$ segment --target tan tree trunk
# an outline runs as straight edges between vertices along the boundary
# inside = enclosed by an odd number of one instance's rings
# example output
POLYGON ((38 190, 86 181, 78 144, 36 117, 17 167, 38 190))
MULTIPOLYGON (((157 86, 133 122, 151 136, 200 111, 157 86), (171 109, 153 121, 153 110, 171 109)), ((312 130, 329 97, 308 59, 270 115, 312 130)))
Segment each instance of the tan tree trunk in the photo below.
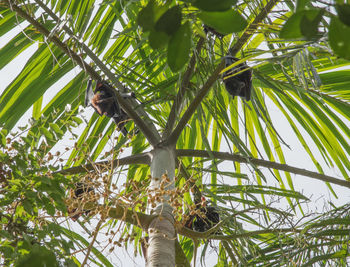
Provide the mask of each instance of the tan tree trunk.
POLYGON ((152 152, 151 171, 152 180, 149 188, 151 193, 150 199, 148 204, 152 214, 159 214, 151 223, 148 230, 149 238, 147 253, 147 267, 160 266, 175 266, 175 238, 176 236, 174 224, 174 219, 172 213, 172 207, 168 204, 169 196, 168 194, 163 194, 166 190, 170 190, 174 189, 175 163, 175 154, 173 149, 168 147, 166 148, 157 148, 152 152))

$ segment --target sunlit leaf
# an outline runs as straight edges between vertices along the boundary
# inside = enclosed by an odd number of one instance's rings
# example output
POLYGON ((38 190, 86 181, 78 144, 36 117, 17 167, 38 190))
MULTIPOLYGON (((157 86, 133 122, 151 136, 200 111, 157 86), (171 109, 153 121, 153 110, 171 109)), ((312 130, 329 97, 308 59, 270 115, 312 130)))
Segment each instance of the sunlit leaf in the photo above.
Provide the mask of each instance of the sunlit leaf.
POLYGON ((21 267, 36 267, 34 266, 41 267, 50 266, 54 267, 58 267, 59 265, 57 261, 54 253, 46 248, 41 246, 35 245, 30 252, 30 253, 20 258, 16 264, 16 266, 21 267))
POLYGON ((347 26, 341 22, 338 18, 334 17, 331 20, 329 32, 329 41, 331 46, 335 53, 341 57, 348 59, 350 59, 350 27, 347 26))
POLYGON ((303 10, 296 13, 291 16, 284 25, 280 33, 280 38, 291 39, 295 39, 303 37, 310 39, 317 37, 318 33, 318 27, 322 17, 324 11, 322 10, 303 10))
POLYGON ((152 31, 151 31, 149 35, 149 40, 150 46, 154 49, 159 49, 165 46, 168 42, 170 38, 166 33, 159 31, 154 31, 156 30, 152 31))
POLYGON ((174 34, 179 28, 181 25, 182 16, 181 9, 179 6, 174 6, 164 13, 155 24, 155 30, 158 31, 162 31, 170 35, 174 34))
POLYGON ((335 7, 337 11, 339 19, 341 22, 348 26, 350 26, 350 4, 336 4, 335 7))
POLYGON ((175 72, 181 69, 185 65, 189 58, 191 49, 191 33, 190 24, 191 23, 187 22, 182 25, 174 35, 170 38, 168 46, 168 52, 167 56, 169 67, 175 72))
POLYGON ((214 28, 214 29, 223 34, 227 34, 241 31, 247 26, 247 22, 239 12, 234 10, 227 10, 229 11, 221 12, 202 12, 198 14, 198 17, 207 25, 214 28))
POLYGON ((150 0, 146 6, 140 11, 137 18, 137 22, 139 26, 143 27, 144 30, 147 31, 152 29, 155 23, 155 7, 156 5, 154 0, 150 0))
POLYGON ((236 4, 237 0, 195 0, 193 4, 195 6, 204 11, 224 11, 228 10, 232 8, 232 6, 236 4))

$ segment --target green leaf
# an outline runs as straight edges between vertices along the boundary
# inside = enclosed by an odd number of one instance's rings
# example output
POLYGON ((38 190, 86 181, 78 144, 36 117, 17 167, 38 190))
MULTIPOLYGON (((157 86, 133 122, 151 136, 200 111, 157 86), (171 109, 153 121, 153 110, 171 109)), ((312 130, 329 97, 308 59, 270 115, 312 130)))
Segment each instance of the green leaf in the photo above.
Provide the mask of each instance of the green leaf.
MULTIPOLYGON (((62 228, 59 230, 63 232, 62 233, 75 243, 81 243, 85 246, 87 247, 89 244, 89 242, 83 237, 77 233, 68 229, 62 227, 62 226, 58 226, 62 228)), ((113 266, 103 254, 97 249, 96 249, 93 245, 91 250, 94 254, 100 261, 100 262, 104 264, 104 266, 112 267, 113 266)))
POLYGON ((5 147, 6 145, 6 136, 2 133, 4 132, 0 131, 0 136, 1 146, 5 147))
POLYGON ((49 125, 52 130, 57 134, 59 135, 63 135, 64 133, 59 127, 56 123, 50 123, 49 125))
POLYGON ((55 208, 51 203, 51 201, 50 203, 48 198, 47 201, 44 202, 44 205, 46 210, 49 215, 53 216, 55 213, 55 208))
MULTIPOLYGON (((4 10, 4 6, 1 11, 3 11, 5 11, 0 13, 1 14, 0 25, 0 36, 2 36, 8 32, 8 31, 12 30, 15 24, 23 21, 23 18, 16 16, 16 14, 9 9, 5 10, 4 10)), ((35 12, 35 11, 36 10, 32 11, 35 12)))
POLYGON ((214 28, 214 29, 223 34, 227 34, 235 32, 239 32, 243 30, 247 25, 247 22, 242 16, 239 12, 232 9, 224 12, 199 12, 198 17, 207 25, 214 28))
POLYGON ((24 209, 27 213, 32 214, 33 212, 33 207, 31 202, 27 199, 23 200, 22 204, 24 209))
POLYGON ((324 9, 322 9, 318 11, 316 10, 307 10, 301 20, 301 31, 302 35, 306 37, 307 39, 311 39, 317 37, 318 33, 319 33, 318 28, 320 22, 324 13, 324 9))
POLYGON ((118 18, 112 8, 109 8, 104 14, 103 19, 99 22, 97 26, 93 32, 91 38, 89 42, 93 44, 93 48, 97 48, 97 51, 100 52, 106 47, 111 37, 111 35, 114 31, 114 26, 118 18))
POLYGON ((181 25, 182 15, 182 11, 180 7, 178 6, 174 6, 163 14, 156 23, 155 28, 156 31, 161 31, 166 33, 170 35, 172 35, 178 30, 181 25))
POLYGON ((140 11, 137 17, 137 24, 142 27, 144 31, 148 31, 154 29, 155 24, 165 12, 169 11, 167 5, 162 6, 158 6, 156 2, 154 0, 150 0, 148 4, 140 11))
POLYGON ((44 134, 45 136, 48 140, 52 140, 54 138, 52 134, 49 130, 44 127, 40 127, 39 129, 40 133, 44 134))
POLYGON ((79 124, 83 123, 83 120, 80 118, 76 116, 72 116, 71 119, 75 122, 76 122, 77 125, 81 125, 79 124))
POLYGON ((338 14, 339 20, 343 23, 348 26, 350 26, 350 4, 336 4, 336 6, 335 7, 338 14))
POLYGON ((39 97, 37 101, 34 102, 33 107, 32 117, 36 119, 38 119, 40 117, 41 113, 42 104, 43 96, 39 97))
POLYGON ((138 15, 137 20, 138 25, 142 27, 144 31, 147 31, 152 29, 154 25, 155 21, 155 11, 154 13, 155 6, 155 2, 154 0, 150 0, 148 4, 140 11, 138 15))
POLYGON ((150 46, 154 49, 159 49, 165 46, 168 42, 170 37, 164 32, 157 31, 153 30, 152 32, 151 30, 149 37, 149 42, 150 46))
POLYGON ((337 55, 346 59, 350 59, 350 27, 347 26, 341 22, 338 18, 334 17, 332 17, 329 29, 329 39, 330 45, 333 50, 337 55))
POLYGON ((169 66, 173 72, 175 72, 181 69, 185 65, 188 60, 190 55, 191 45, 191 33, 190 24, 191 23, 187 22, 181 26, 178 30, 171 38, 169 41, 167 59, 169 66))
POLYGON ((280 33, 280 37, 284 39, 295 39, 305 37, 308 39, 311 39, 317 36, 318 32, 318 26, 322 18, 324 10, 302 10, 292 15, 287 21, 284 25, 280 33))
POLYGON ((290 17, 283 26, 279 34, 280 38, 287 39, 301 38, 302 36, 300 26, 301 20, 303 15, 302 13, 304 12, 297 12, 290 17))
MULTIPOLYGON (((28 27, 24 29, 23 29, 21 33, 16 36, 4 46, 0 49, 0 58, 1 56, 0 69, 1 69, 12 60, 16 57, 20 55, 23 51, 31 45, 32 45, 32 41, 30 40, 36 40, 41 36, 29 27, 28 27)), ((0 25, 0 27, 4 27, 1 24, 0 25)))
POLYGON ((17 77, 7 88, 1 96, 0 102, 3 104, 0 107, 0 123, 4 123, 4 125, 7 129, 11 129, 25 112, 29 108, 43 95, 48 88, 58 80, 62 75, 70 70, 75 66, 69 62, 63 63, 66 59, 60 52, 53 48, 51 49, 45 45, 41 45, 37 51, 35 52, 22 71, 17 77), (63 65, 52 68, 52 60, 53 53, 62 60, 63 65))
POLYGON ((207 11, 225 11, 231 9, 233 5, 237 4, 237 0, 197 0, 192 4, 202 10, 207 11))
POLYGON ((54 267, 59 266, 54 253, 46 248, 34 244, 33 248, 29 254, 27 254, 19 259, 15 266, 18 267, 41 267, 50 266, 54 267))
POLYGON ((297 0, 296 3, 296 7, 295 11, 297 12, 303 10, 304 10, 305 6, 311 1, 309 0, 297 0))
POLYGON ((11 239, 12 237, 12 236, 8 231, 4 230, 0 230, 0 237, 7 238, 7 239, 11 239))

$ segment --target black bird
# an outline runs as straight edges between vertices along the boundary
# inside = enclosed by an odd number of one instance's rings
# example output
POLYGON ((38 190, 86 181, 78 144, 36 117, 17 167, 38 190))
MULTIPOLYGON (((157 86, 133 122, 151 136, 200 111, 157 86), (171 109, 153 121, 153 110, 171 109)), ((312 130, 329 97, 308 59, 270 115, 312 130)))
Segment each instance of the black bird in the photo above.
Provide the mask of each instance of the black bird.
MULTIPOLYGON (((231 94, 233 98, 236 96, 244 97, 246 101, 249 101, 251 96, 252 76, 252 71, 246 63, 241 63, 236 66, 228 71, 224 72, 223 76, 223 80, 225 87, 229 94, 231 94), (240 72, 239 74, 235 75, 234 74, 240 72), (229 77, 231 75, 235 76, 229 77)), ((225 68, 231 65, 235 62, 239 60, 239 59, 232 56, 225 56, 225 68)))
MULTIPOLYGON (((105 115, 108 117, 112 118, 117 126, 118 130, 122 132, 125 137, 128 132, 124 126, 128 119, 128 116, 124 110, 120 108, 115 95, 115 89, 109 84, 105 81, 98 81, 94 91, 92 89, 92 80, 90 79, 87 86, 85 98, 85 106, 91 105, 100 116, 105 115)), ((134 97, 134 94, 120 94, 125 98, 134 97)))

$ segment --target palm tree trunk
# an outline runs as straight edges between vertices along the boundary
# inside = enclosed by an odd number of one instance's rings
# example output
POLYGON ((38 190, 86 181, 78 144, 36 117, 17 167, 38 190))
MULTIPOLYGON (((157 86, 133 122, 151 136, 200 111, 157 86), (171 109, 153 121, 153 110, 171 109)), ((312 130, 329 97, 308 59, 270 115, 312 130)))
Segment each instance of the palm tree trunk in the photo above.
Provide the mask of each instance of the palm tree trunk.
POLYGON ((174 224, 174 219, 172 213, 172 207, 168 204, 170 190, 174 189, 175 163, 175 151, 171 148, 168 147, 164 148, 157 148, 152 152, 151 171, 152 180, 149 188, 150 192, 149 197, 148 204, 151 214, 156 214, 160 215, 152 221, 148 229, 149 237, 149 246, 147 250, 147 257, 146 261, 148 267, 155 266, 175 266, 175 240, 176 236, 174 224))

